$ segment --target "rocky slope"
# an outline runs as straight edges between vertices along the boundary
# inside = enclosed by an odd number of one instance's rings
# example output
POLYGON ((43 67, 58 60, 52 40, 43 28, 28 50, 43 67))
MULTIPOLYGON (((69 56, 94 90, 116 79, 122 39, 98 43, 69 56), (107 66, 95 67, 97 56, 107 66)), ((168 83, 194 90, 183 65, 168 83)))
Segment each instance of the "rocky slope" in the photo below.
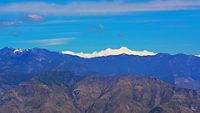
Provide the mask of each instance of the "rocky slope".
POLYGON ((10 90, 0 89, 0 113, 200 113, 200 92, 192 90, 176 88, 173 86, 157 79, 149 78, 134 77, 130 76, 114 77, 103 77, 97 76, 83 77, 75 76, 71 73, 58 73, 53 72, 35 77, 29 81, 23 82, 16 86, 9 89, 10 90))

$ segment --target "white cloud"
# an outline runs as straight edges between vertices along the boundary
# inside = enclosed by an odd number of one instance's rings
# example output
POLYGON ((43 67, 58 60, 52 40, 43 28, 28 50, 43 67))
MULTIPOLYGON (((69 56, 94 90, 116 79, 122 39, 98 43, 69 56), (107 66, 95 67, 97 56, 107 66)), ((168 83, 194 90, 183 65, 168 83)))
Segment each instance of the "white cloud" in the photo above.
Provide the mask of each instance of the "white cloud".
POLYGON ((40 15, 32 14, 28 14, 26 17, 27 20, 35 22, 39 22, 43 21, 43 17, 40 15))
POLYGON ((90 15, 111 14, 119 14, 124 13, 152 11, 159 11, 180 10, 189 10, 200 9, 200 0, 154 0, 150 2, 142 2, 138 3, 130 2, 129 3, 123 2, 73 2, 65 4, 58 4, 42 2, 32 2, 16 3, 5 5, 1 5, 0 8, 0 13, 25 13, 46 14, 67 15, 90 15))
POLYGON ((43 17, 39 15, 33 14, 27 14, 29 15, 25 16, 25 18, 21 19, 23 18, 16 20, 18 19, 14 20, 15 19, 11 20, 4 20, 0 21, 0 25, 7 26, 17 26, 27 22, 27 21, 34 22, 39 22, 43 21, 43 17))
POLYGON ((49 39, 35 40, 21 41, 24 43, 36 44, 46 46, 56 45, 60 45, 65 44, 74 39, 75 38, 56 38, 52 39, 49 39))
POLYGON ((117 55, 123 54, 132 55, 145 56, 149 56, 156 55, 156 53, 150 52, 145 50, 143 51, 135 51, 131 50, 126 47, 122 47, 119 49, 111 49, 109 48, 105 50, 99 51, 101 52, 86 53, 81 52, 79 53, 75 53, 71 51, 64 51, 61 53, 66 54, 78 56, 85 58, 89 58, 100 57, 104 56, 117 55))
POLYGON ((79 20, 51 20, 41 23, 44 24, 54 24, 67 23, 73 23, 82 22, 79 20))
POLYGON ((1 21, 0 24, 4 26, 16 26, 22 24, 24 22, 17 20, 8 20, 4 21, 1 21))
POLYGON ((200 57, 200 55, 197 55, 195 56, 200 57))

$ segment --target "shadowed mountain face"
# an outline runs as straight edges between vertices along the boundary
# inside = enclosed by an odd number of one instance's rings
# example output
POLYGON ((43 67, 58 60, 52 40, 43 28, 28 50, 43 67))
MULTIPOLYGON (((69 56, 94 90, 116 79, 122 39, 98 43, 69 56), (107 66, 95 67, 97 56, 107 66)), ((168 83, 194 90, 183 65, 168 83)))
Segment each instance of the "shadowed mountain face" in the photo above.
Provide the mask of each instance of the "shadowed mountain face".
POLYGON ((117 77, 87 76, 89 77, 77 76, 69 72, 52 71, 37 76, 28 81, 23 82, 16 86, 9 89, 1 88, 0 98, 0 112, 3 113, 65 113, 200 113, 200 92, 192 90, 176 88, 169 84, 164 82, 157 79, 153 79, 140 77, 127 76, 117 77))
POLYGON ((87 59, 81 58, 76 56, 66 55, 54 52, 51 52, 47 50, 43 49, 36 48, 32 49, 25 49, 19 50, 11 48, 4 48, 0 50, 0 83, 12 83, 12 84, 29 79, 38 74, 51 70, 59 70, 70 71, 78 75, 99 75, 110 76, 131 75, 144 76, 156 78, 170 83, 175 84, 179 87, 195 89, 200 89, 200 58, 195 56, 180 54, 174 55, 162 54, 158 54, 154 56, 146 56, 140 57, 142 56, 125 55, 125 54, 113 56, 102 57, 87 59))

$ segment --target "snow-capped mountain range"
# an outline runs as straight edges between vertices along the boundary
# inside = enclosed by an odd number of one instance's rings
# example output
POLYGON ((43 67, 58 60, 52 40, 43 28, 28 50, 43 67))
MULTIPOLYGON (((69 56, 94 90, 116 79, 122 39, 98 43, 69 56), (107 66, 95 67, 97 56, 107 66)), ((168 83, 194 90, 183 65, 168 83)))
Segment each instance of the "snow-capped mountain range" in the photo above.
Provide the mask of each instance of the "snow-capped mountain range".
POLYGON ((184 82, 186 77, 190 79, 186 79, 192 82, 191 83, 182 87, 191 87, 195 89, 200 89, 199 82, 200 84, 200 57, 196 57, 195 55, 191 55, 181 54, 172 55, 165 53, 159 53, 157 54, 152 52, 144 51, 132 51, 125 47, 118 49, 108 49, 98 52, 91 53, 91 54, 67 52, 63 52, 64 54, 57 52, 50 51, 45 49, 35 48, 31 49, 9 48, 8 47, 0 49, 0 80, 2 75, 11 75, 14 73, 21 76, 19 78, 24 78, 27 76, 22 76, 28 74, 43 73, 53 69, 67 71, 74 73, 74 74, 83 76, 88 75, 102 75, 117 76, 121 75, 142 76, 152 77, 174 84, 179 83, 180 81, 184 82), (80 55, 82 57, 76 57, 80 55), (197 83, 193 81, 197 81, 197 83))
MULTIPOLYGON (((109 48, 98 52, 99 51, 96 51, 92 53, 87 53, 81 52, 77 53, 72 51, 62 51, 62 54, 70 55, 74 56, 78 56, 82 58, 90 58, 101 57, 105 56, 118 55, 126 54, 127 55, 145 56, 154 56, 158 54, 159 53, 151 52, 146 50, 142 51, 137 51, 129 49, 126 47, 122 47, 118 49, 113 49, 109 48)), ((13 49, 15 48, 9 48, 12 49, 14 54, 22 53, 30 51, 34 50, 32 49, 27 49, 17 48, 13 49)), ((200 55, 195 55, 193 56, 200 57, 200 55)))
POLYGON ((137 51, 131 50, 126 47, 122 47, 118 49, 112 49, 110 48, 97 52, 96 51, 92 53, 82 53, 84 52, 77 53, 70 51, 64 51, 61 53, 66 54, 73 55, 85 58, 92 58, 105 56, 116 55, 125 54, 130 55, 145 56, 153 56, 157 54, 157 53, 146 51, 148 50, 141 51, 137 51))

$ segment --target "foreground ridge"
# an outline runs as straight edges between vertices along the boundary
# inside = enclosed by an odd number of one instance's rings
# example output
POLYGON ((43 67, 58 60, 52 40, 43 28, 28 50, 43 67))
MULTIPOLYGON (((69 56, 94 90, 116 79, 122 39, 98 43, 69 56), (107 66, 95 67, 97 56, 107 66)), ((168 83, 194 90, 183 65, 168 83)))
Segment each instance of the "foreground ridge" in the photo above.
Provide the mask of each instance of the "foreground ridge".
POLYGON ((84 77, 74 76, 72 73, 58 72, 48 72, 37 77, 36 77, 30 81, 24 82, 9 90, 0 89, 3 95, 0 95, 0 111, 4 113, 16 113, 19 111, 22 113, 32 112, 30 113, 97 113, 162 113, 200 113, 200 92, 192 90, 175 88, 171 85, 157 79, 153 79, 140 77, 122 76, 124 77, 104 77, 96 76, 84 77))

